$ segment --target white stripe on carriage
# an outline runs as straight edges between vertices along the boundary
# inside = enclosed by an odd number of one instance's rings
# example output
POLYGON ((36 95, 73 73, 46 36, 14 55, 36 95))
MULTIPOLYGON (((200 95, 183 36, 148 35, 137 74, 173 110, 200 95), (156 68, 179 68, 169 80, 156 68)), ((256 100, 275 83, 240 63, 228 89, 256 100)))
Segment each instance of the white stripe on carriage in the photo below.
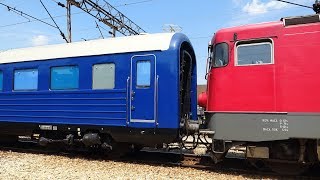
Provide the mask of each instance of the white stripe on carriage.
POLYGON ((155 120, 150 120, 136 119, 131 119, 130 122, 141 123, 155 123, 155 120))
POLYGON ((163 51, 168 50, 174 33, 159 33, 157 34, 150 34, 130 36, 113 38, 96 40, 77 42, 42 46, 2 51, 0 51, 0 64, 8 63, 21 62, 55 59, 71 57, 77 57, 90 56, 112 54, 135 52, 152 51, 160 50, 163 51))

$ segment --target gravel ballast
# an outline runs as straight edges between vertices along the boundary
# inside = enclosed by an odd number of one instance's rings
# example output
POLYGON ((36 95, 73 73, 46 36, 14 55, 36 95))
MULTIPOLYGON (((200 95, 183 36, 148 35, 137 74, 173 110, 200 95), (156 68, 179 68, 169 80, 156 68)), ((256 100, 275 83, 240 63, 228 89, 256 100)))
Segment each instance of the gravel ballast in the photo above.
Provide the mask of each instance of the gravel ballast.
POLYGON ((36 154, 5 151, 0 151, 0 179, 4 179, 8 180, 13 179, 79 179, 138 179, 147 179, 145 180, 154 179, 179 179, 183 180, 212 179, 226 179, 230 180, 235 179, 262 179, 258 176, 254 177, 249 175, 230 174, 189 168, 173 167, 166 167, 159 165, 152 165, 118 162, 110 160, 97 160, 75 157, 76 158, 56 155, 36 154))

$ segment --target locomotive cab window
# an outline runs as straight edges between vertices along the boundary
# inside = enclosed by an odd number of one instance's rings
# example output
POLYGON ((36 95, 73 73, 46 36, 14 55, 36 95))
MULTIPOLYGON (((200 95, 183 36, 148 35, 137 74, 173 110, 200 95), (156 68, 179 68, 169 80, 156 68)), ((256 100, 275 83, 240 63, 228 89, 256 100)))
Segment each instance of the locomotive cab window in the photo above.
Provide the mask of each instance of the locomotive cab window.
POLYGON ((146 88, 146 87, 150 87, 151 79, 151 65, 150 61, 142 60, 144 61, 138 61, 137 64, 137 76, 136 83, 137 87, 146 88))
POLYGON ((74 89, 78 89, 79 85, 79 70, 77 66, 61 66, 59 67, 52 67, 51 70, 51 89, 54 90, 61 90, 74 89))
POLYGON ((4 90, 3 89, 3 73, 4 72, 0 71, 0 91, 4 90))
POLYGON ((236 66, 258 65, 269 64, 273 64, 273 47, 271 42, 256 42, 252 43, 240 43, 237 45, 236 52, 237 50, 236 57, 236 66))
POLYGON ((93 66, 93 83, 92 88, 95 89, 114 89, 115 87, 115 64, 113 63, 107 63, 103 64, 97 64, 93 66))
POLYGON ((213 60, 212 66, 215 67, 223 67, 227 65, 229 61, 228 46, 228 44, 226 43, 222 43, 215 45, 212 51, 211 56, 212 62, 213 60))
POLYGON ((14 73, 14 90, 19 91, 28 91, 37 90, 38 88, 38 70, 36 69, 24 69, 20 70, 15 70, 14 73))

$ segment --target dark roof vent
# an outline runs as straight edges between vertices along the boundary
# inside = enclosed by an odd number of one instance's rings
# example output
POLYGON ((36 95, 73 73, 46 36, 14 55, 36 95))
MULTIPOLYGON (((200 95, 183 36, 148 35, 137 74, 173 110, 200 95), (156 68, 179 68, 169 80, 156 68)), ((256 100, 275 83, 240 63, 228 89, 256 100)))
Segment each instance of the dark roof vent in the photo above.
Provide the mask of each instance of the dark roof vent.
POLYGON ((316 14, 318 15, 305 16, 291 17, 286 18, 282 18, 281 21, 283 21, 284 25, 284 26, 288 26, 304 24, 315 23, 320 22, 320 15, 316 14))

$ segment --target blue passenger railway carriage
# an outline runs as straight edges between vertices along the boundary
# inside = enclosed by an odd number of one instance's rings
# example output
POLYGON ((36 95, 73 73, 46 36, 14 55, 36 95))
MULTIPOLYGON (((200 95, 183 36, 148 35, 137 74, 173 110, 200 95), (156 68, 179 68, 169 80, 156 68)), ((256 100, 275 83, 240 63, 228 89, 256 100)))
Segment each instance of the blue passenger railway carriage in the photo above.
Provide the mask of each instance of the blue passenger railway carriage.
POLYGON ((185 35, 181 34, 163 33, 164 34, 141 35, 108 39, 53 45, 11 50, 0 52, 0 139, 25 135, 31 136, 42 145, 53 143, 79 144, 81 146, 99 146, 111 150, 114 143, 124 143, 132 145, 149 146, 177 141, 181 133, 187 129, 188 121, 197 119, 196 104, 196 59, 191 43, 185 35))

